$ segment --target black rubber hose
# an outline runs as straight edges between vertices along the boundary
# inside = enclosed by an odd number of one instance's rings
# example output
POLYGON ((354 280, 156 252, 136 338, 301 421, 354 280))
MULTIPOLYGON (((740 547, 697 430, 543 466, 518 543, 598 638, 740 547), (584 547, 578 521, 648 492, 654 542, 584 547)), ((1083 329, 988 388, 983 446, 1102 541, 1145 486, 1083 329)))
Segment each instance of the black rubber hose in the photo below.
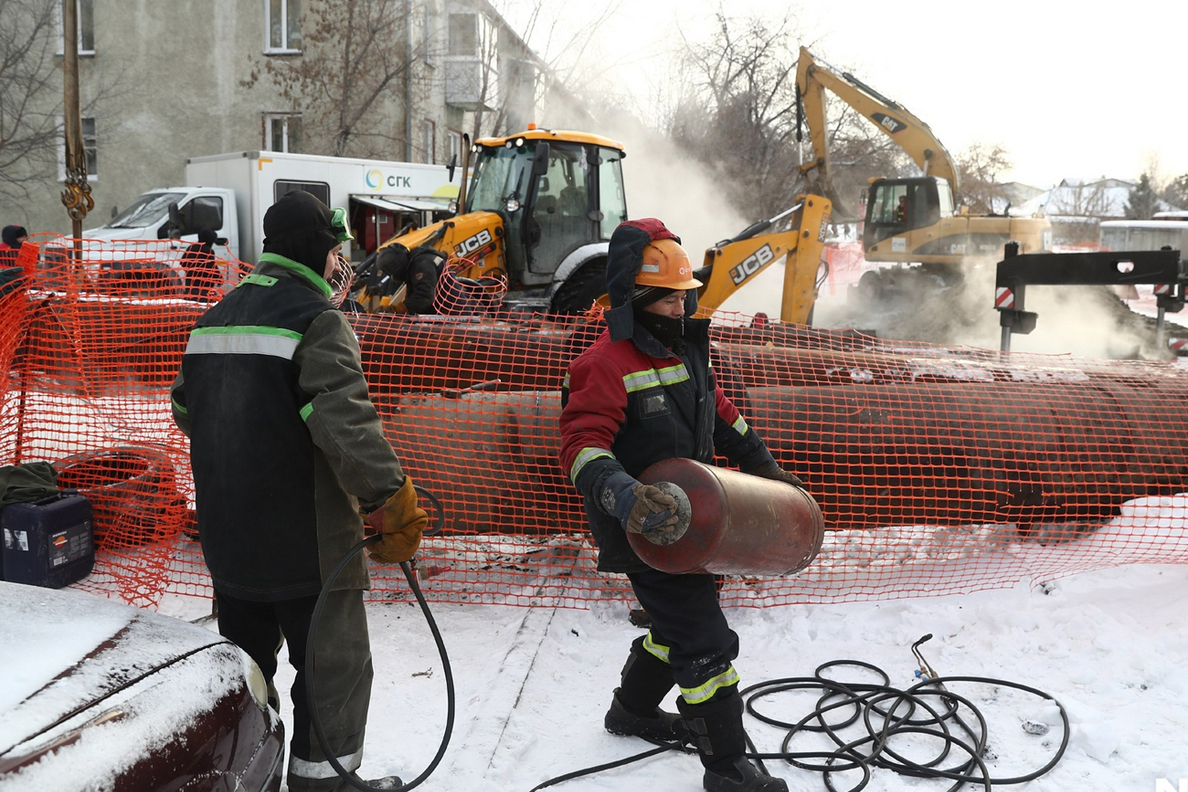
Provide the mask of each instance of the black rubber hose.
MULTIPOLYGON (((872 768, 888 769, 907 777, 952 780, 951 792, 969 784, 985 790, 1032 781, 1048 773, 1062 759, 1070 738, 1070 722, 1062 704, 1045 692, 1019 683, 989 677, 957 676, 927 678, 904 691, 891 687, 887 674, 876 666, 858 660, 839 660, 819 666, 814 676, 777 679, 762 682, 741 690, 747 712, 759 721, 787 731, 779 752, 757 752, 748 735, 748 757, 755 760, 781 760, 800 769, 820 772, 828 792, 860 792, 872 781, 872 768), (945 682, 983 684, 1015 689, 1051 703, 1058 709, 1063 729, 1062 740, 1048 762, 1037 770, 1013 777, 992 778, 983 757, 989 736, 986 719, 970 700, 945 688, 945 682), (808 690, 822 691, 815 708, 793 724, 758 711, 757 701, 778 693, 808 690), (941 745, 933 759, 914 762, 899 755, 888 744, 894 737, 906 734, 922 734, 938 740, 941 745), (837 745, 837 750, 792 751, 789 744, 798 732, 821 732, 837 745), (858 683, 837 681, 824 676, 824 671, 841 666, 859 668, 873 675, 877 681, 858 683), (835 787, 833 774, 858 770, 863 778, 844 791, 835 787), (950 767, 938 767, 955 750, 969 757, 950 767), (858 735, 847 742, 838 731, 858 725, 858 735), (972 723, 959 715, 962 706, 970 711, 972 723), (881 725, 876 725, 874 715, 881 719, 881 725)), ((585 775, 645 759, 667 750, 683 749, 675 743, 623 759, 559 776, 534 787, 532 792, 585 775)))
MULTIPOLYGON (((312 614, 306 646, 306 673, 305 686, 311 724, 318 742, 327 760, 339 775, 353 787, 363 792, 380 789, 368 784, 347 770, 339 762, 324 733, 316 704, 314 677, 315 667, 315 639, 317 626, 327 597, 335 580, 348 563, 366 546, 382 539, 380 534, 365 537, 349 550, 330 573, 320 593, 312 614)), ((398 790, 411 790, 428 778, 442 760, 451 738, 455 719, 456 698, 451 666, 441 634, 420 588, 410 562, 401 562, 400 566, 431 630, 442 661, 447 693, 447 716, 443 736, 437 753, 424 771, 411 781, 404 784, 398 790)), ((437 526, 424 534, 431 535, 440 532, 443 519, 441 504, 432 494, 416 486, 417 494, 431 501, 438 513, 437 526)))

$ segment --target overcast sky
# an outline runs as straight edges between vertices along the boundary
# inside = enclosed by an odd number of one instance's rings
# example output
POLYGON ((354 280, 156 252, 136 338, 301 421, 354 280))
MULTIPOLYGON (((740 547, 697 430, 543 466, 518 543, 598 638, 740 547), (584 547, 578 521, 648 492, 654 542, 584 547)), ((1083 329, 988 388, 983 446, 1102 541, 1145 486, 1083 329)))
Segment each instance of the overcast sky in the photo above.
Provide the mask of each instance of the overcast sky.
MULTIPOLYGON (((1038 186, 1050 186, 1065 177, 1111 177, 1135 179, 1154 162, 1164 179, 1188 172, 1188 68, 1184 66, 1188 44, 1188 3, 1183 0, 1129 0, 1106 9, 1070 0, 997 0, 972 4, 947 0, 826 0, 820 3, 729 0, 730 16, 751 12, 782 17, 790 8, 797 16, 800 39, 786 42, 793 53, 801 43, 836 67, 848 71, 923 119, 954 156, 974 142, 1004 145, 1016 165, 1009 177, 1038 186)), ((613 22, 590 34, 597 44, 588 49, 600 62, 617 64, 607 81, 624 91, 647 92, 668 74, 666 47, 681 40, 672 26, 677 19, 689 40, 697 40, 712 23, 717 0, 623 0, 613 22)), ((588 20, 609 4, 569 2, 567 13, 588 20)), ((509 7, 509 21, 516 22, 515 7, 509 7)))

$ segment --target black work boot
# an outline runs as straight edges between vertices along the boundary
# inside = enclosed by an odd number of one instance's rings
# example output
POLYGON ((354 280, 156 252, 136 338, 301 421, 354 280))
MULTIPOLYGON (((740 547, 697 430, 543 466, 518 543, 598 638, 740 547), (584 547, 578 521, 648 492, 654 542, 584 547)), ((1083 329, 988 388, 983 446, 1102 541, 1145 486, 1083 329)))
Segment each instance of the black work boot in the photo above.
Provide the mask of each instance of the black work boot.
POLYGON ((683 742, 686 737, 686 731, 682 719, 679 715, 654 708, 650 714, 637 714, 627 709, 622 703, 620 697, 620 689, 616 688, 611 705, 604 718, 605 729, 611 734, 640 737, 644 739, 668 742, 683 742))
POLYGON ((643 648, 645 637, 641 636, 633 642, 629 656, 621 672, 621 686, 615 689, 611 706, 604 719, 605 729, 612 734, 634 736, 650 740, 671 741, 684 741, 685 731, 680 715, 659 710, 659 705, 675 684, 669 665, 643 648))
POLYGON ((704 768, 703 787, 710 792, 789 792, 785 781, 768 775, 745 758, 746 740, 742 723, 743 703, 736 686, 718 691, 708 702, 692 705, 678 698, 678 707, 684 718, 690 741, 699 751, 704 768))

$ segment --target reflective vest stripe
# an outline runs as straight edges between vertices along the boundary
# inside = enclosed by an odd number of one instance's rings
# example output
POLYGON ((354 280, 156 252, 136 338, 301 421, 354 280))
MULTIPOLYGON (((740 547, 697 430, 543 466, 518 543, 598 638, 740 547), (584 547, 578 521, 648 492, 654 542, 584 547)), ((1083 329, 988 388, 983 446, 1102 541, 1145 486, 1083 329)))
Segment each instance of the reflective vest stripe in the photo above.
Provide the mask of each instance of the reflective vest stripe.
POLYGON ((623 376, 624 387, 628 393, 636 392, 651 387, 671 385, 691 379, 688 371, 682 362, 674 366, 657 369, 649 369, 628 374, 623 376))
POLYGON ((685 366, 681 363, 674 366, 662 368, 657 371, 662 385, 669 385, 689 380, 690 376, 685 366))
POLYGON ((196 328, 190 335, 185 354, 251 354, 271 356, 291 360, 303 336, 299 333, 281 328, 257 326, 196 328))
POLYGON ((742 436, 745 436, 749 428, 744 418, 740 415, 732 425, 732 428, 742 436))
POLYGON ((650 369, 645 371, 628 374, 623 376, 624 387, 628 393, 639 391, 651 387, 656 387, 660 385, 660 378, 654 370, 650 369))
POLYGON ((579 473, 584 466, 595 459, 602 458, 614 458, 612 453, 604 449, 592 447, 582 448, 572 464, 570 475, 571 479, 575 484, 579 473))
POLYGON ((738 684, 740 680, 739 675, 731 665, 726 671, 715 676, 701 685, 693 688, 680 687, 681 695, 688 704, 699 704, 708 701, 719 689, 738 684))

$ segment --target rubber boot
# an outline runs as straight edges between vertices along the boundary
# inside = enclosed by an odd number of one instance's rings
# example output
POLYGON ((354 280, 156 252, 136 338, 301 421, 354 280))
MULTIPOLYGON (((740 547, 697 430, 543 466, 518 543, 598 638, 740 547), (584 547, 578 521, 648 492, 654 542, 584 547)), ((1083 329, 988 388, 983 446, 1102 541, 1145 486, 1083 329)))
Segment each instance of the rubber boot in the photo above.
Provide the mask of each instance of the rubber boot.
POLYGON ((659 705, 675 685, 669 665, 642 648, 644 636, 633 642, 629 656, 621 672, 621 686, 615 689, 611 705, 604 719, 605 728, 610 733, 668 742, 684 740, 685 730, 680 715, 659 710, 659 705))
POLYGON ((783 780, 769 776, 745 758, 746 738, 742 722, 743 702, 735 686, 725 691, 720 691, 707 702, 693 705, 678 698, 678 707, 684 718, 690 741, 698 749, 704 769, 703 788, 711 792, 787 792, 788 786, 783 780))

